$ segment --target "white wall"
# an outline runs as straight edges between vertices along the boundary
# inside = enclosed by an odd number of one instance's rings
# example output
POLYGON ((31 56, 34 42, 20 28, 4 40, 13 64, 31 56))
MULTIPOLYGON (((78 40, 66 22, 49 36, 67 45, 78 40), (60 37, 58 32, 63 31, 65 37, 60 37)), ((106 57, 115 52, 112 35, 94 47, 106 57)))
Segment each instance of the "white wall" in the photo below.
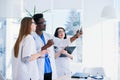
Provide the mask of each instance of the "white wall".
POLYGON ((102 33, 101 35, 102 31, 102 28, 100 23, 95 24, 94 26, 90 27, 85 27, 83 33, 84 31, 83 38, 83 63, 85 67, 97 67, 102 66, 102 58, 101 60, 102 56, 102 53, 101 55, 102 51, 102 33))
POLYGON ((83 3, 84 0, 53 0, 53 9, 82 9, 83 3))
POLYGON ((101 17, 102 9, 106 6, 110 5, 114 7, 114 0, 88 0, 84 0, 84 5, 83 12, 84 16, 83 21, 84 28, 83 41, 83 57, 84 61, 83 63, 85 67, 92 67, 99 66, 104 67, 106 73, 111 79, 112 80, 117 80, 117 69, 118 65, 117 60, 118 59, 117 54, 117 47, 116 49, 117 44, 116 40, 117 36, 116 27, 117 29, 117 22, 111 21, 108 22, 108 19, 104 19, 101 17))
POLYGON ((23 15, 21 14, 22 8, 22 0, 17 1, 19 0, 0 0, 0 17, 20 17, 23 15))
POLYGON ((84 0, 84 2, 83 6, 84 6, 83 10, 84 14, 83 12, 84 16, 84 22, 83 20, 84 26, 85 26, 89 27, 99 22, 100 20, 101 22, 101 18, 100 18, 102 10, 105 6, 109 5, 113 5, 114 7, 114 0, 84 0))
POLYGON ((103 45, 102 49, 103 47, 102 60, 102 66, 104 67, 106 74, 107 75, 111 77, 111 80, 119 80, 117 79, 118 77, 118 73, 117 75, 118 71, 118 39, 117 41, 118 37, 118 21, 116 20, 110 19, 112 20, 105 20, 103 23, 102 27, 103 29, 102 28, 103 38, 103 45))
POLYGON ((85 27, 84 29, 83 40, 83 66, 86 67, 102 67, 106 70, 105 71, 106 76, 111 78, 111 80, 119 80, 117 79, 118 75, 117 73, 118 69, 118 49, 117 44, 118 46, 118 39, 117 41, 118 35, 118 28, 117 30, 118 24, 117 22, 118 21, 110 19, 112 20, 106 20, 102 22, 98 23, 93 26, 89 27, 85 27))

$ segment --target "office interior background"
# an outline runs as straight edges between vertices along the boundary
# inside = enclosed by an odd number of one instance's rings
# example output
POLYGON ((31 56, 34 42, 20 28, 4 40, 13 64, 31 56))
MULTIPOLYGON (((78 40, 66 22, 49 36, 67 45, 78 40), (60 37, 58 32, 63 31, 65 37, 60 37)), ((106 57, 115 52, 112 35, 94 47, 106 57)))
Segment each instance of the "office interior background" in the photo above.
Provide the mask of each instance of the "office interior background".
POLYGON ((11 79, 12 74, 11 69, 11 59, 12 49, 18 34, 19 30, 20 20, 25 16, 30 16, 29 12, 34 15, 34 7, 36 11, 36 13, 43 12, 44 12, 45 18, 47 21, 47 28, 46 32, 54 34, 50 32, 54 32, 55 28, 59 26, 63 26, 64 28, 65 24, 64 21, 66 21, 67 15, 69 18, 70 11, 71 11, 75 12, 80 14, 78 15, 80 23, 76 26, 78 26, 77 28, 78 30, 79 26, 82 26, 83 32, 82 38, 81 38, 71 45, 75 45, 79 48, 73 53, 78 53, 74 56, 76 56, 76 60, 75 60, 71 63, 71 67, 72 67, 76 68, 71 70, 74 72, 78 71, 82 72, 82 70, 86 67, 103 67, 107 76, 110 77, 110 80, 120 80, 120 48, 120 14, 120 0, 98 0, 100 1, 94 0, 44 0, 46 1, 40 0, 0 0, 0 11, 1 9, 0 16, 0 66, 0 73, 7 79, 11 79))

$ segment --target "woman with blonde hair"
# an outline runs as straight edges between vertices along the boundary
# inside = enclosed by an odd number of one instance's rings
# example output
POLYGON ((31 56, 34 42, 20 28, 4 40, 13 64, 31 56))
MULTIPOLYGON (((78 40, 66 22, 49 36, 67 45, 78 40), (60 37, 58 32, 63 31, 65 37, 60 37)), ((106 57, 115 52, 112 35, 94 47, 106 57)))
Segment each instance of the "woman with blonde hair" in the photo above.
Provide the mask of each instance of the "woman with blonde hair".
POLYGON ((35 45, 34 39, 31 34, 35 32, 36 28, 36 25, 34 21, 31 17, 24 17, 21 22, 20 30, 19 33, 18 37, 14 46, 14 50, 12 51, 14 51, 12 63, 14 64, 12 66, 13 80, 39 80, 39 74, 38 70, 37 59, 49 51, 45 50, 40 51, 42 52, 37 53, 35 45))

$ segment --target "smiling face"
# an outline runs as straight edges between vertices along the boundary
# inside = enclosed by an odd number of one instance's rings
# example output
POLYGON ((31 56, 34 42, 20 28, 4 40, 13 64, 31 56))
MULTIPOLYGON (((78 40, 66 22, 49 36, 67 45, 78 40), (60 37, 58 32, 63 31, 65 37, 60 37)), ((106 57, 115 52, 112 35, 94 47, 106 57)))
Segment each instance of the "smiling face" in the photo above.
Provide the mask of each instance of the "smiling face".
POLYGON ((58 29, 58 38, 63 39, 64 39, 65 35, 65 31, 62 29, 58 29))

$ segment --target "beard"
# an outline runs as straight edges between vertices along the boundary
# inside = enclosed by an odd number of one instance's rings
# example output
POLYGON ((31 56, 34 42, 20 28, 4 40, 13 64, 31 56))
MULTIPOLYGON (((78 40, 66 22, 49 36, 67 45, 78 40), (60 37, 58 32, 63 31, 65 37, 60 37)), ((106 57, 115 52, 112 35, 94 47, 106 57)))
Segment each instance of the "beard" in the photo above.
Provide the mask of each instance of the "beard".
POLYGON ((43 27, 45 28, 42 28, 43 31, 46 31, 46 26, 43 27))

